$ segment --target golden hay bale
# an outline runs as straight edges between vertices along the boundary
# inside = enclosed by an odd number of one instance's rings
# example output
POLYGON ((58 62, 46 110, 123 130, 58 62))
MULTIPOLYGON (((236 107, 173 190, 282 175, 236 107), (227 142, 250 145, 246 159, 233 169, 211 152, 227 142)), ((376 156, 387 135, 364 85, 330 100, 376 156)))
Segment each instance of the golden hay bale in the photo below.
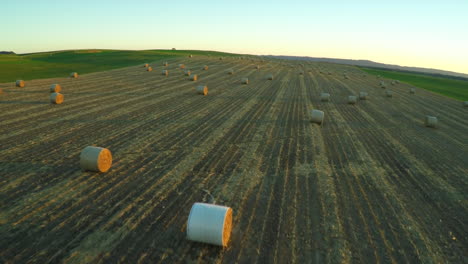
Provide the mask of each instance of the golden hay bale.
POLYGON ((61 92, 61 86, 58 84, 52 84, 50 87, 50 92, 53 93, 57 93, 61 92))
POLYGON ((197 81, 198 79, 198 75, 196 74, 191 74, 189 78, 191 81, 197 81))
POLYGON ((187 223, 187 239, 194 241, 211 244, 226 247, 228 244, 232 228, 232 208, 218 205, 203 203, 194 203, 190 211, 187 223))
POLYGON ((53 104, 62 104, 64 100, 64 98, 63 94, 56 92, 55 92, 50 95, 50 102, 53 104))
POLYGON ((415 88, 410 88, 409 92, 411 93, 409 94, 415 94, 415 90, 416 92, 415 88))
POLYGON ((149 72, 153 71, 152 70, 152 67, 148 67, 147 70, 149 72))
POLYGON ((72 72, 70 75, 71 78, 78 78, 78 73, 76 72, 72 72))
POLYGON ((198 85, 196 89, 198 94, 201 94, 205 96, 208 94, 208 87, 205 85, 198 85))
POLYGON ((320 97, 322 102, 328 102, 330 97, 330 94, 328 93, 321 93, 320 97))
POLYGON ((249 84, 249 79, 245 77, 241 79, 241 83, 243 84, 247 84, 245 85, 249 84))
POLYGON ((393 97, 393 91, 389 90, 386 91, 386 96, 389 97, 393 97))
POLYGON ((184 73, 185 76, 190 76, 191 75, 191 71, 189 70, 185 70, 184 73))
POLYGON ((22 80, 17 80, 16 83, 16 87, 20 87, 21 88, 25 87, 25 82, 22 80))
POLYGON ((425 119, 425 126, 429 127, 436 128, 438 122, 437 117, 431 116, 426 116, 425 119))
POLYGON ((324 119, 324 112, 319 110, 314 109, 314 110, 311 111, 311 122, 315 123, 322 124, 324 119))
POLYGON ((80 154, 80 165, 83 170, 99 172, 107 172, 110 168, 112 164, 112 153, 107 149, 105 148, 90 146, 85 147, 80 154))
POLYGON ((234 74, 234 70, 232 69, 228 69, 227 74, 232 75, 234 74))
POLYGON ((267 75, 267 80, 273 80, 273 73, 272 75, 271 73, 267 75))
POLYGON ((167 76, 168 76, 169 73, 168 70, 162 70, 162 75, 167 76))
POLYGON ((360 92, 359 95, 359 99, 362 100, 367 100, 368 98, 368 93, 366 92, 360 92))
POLYGON ((206 64, 203 68, 203 70, 208 70, 209 68, 206 64))
POLYGON ((169 66, 168 62, 164 62, 166 63, 163 63, 164 68, 165 67, 169 66))
POLYGON ((177 66, 181 69, 185 69, 185 65, 184 64, 180 64, 177 66))
POLYGON ((357 96, 348 96, 348 104, 356 104, 357 102, 357 96))
POLYGON ((149 65, 150 64, 146 63, 143 65, 145 68, 149 67, 149 65))

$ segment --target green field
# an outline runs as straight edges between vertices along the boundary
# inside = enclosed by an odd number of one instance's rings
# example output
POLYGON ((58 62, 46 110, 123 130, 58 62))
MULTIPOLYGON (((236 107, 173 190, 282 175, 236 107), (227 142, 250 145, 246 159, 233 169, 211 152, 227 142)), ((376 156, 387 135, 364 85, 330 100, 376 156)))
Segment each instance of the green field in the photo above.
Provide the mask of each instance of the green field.
POLYGON ((382 77, 401 81, 410 84, 419 88, 421 88, 440 94, 456 99, 464 101, 468 100, 468 81, 459 80, 447 78, 439 77, 435 77, 422 74, 408 73, 401 72, 389 70, 374 69, 368 68, 360 68, 370 74, 383 76, 382 77))
POLYGON ((135 51, 113 50, 75 50, 73 51, 62 51, 38 53, 19 55, 0 55, 0 83, 5 82, 13 82, 17 79, 29 80, 34 79, 68 76, 71 72, 75 71, 81 74, 102 71, 136 65, 140 63, 150 62, 178 56, 187 56, 191 54, 195 56, 199 55, 210 56, 240 56, 236 54, 208 51, 180 50, 155 50, 135 51))

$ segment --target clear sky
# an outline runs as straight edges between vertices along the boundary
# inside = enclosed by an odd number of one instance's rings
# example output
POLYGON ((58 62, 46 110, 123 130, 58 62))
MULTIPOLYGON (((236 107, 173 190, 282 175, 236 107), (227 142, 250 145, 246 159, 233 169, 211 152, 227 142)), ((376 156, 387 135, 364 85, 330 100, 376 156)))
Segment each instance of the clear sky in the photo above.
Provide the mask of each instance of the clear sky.
POLYGON ((198 0, 194 1, 178 0, 141 0, 137 1, 109 0, 80 0, 74 1, 52 0, 0 0, 0 50, 11 50, 19 53, 71 49, 103 48, 108 49, 188 49, 214 50, 239 53, 308 56, 353 59, 368 59, 378 62, 440 69, 468 73, 468 0, 381 0, 249 0, 198 0))

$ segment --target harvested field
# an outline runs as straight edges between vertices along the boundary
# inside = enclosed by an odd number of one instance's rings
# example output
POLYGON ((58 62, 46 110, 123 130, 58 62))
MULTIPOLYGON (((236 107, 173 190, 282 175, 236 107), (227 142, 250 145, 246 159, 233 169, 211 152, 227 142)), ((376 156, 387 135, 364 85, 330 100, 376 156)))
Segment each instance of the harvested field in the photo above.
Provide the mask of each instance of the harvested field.
MULTIPOLYGON (((464 263, 468 257, 468 132, 468 109, 458 101, 420 89, 409 97, 410 86, 404 83, 392 87, 393 99, 383 96, 377 78, 363 78, 363 72, 356 68, 331 64, 303 63, 308 72, 298 75, 299 64, 280 65, 280 61, 266 60, 260 64, 262 71, 257 71, 250 61, 197 55, 191 59, 184 57, 168 60, 167 70, 181 73, 162 76, 159 71, 147 72, 138 66, 82 75, 78 78, 61 78, 30 80, 24 88, 17 88, 14 81, 0 84, 3 93, 0 100, 0 262, 9 263, 307 263, 464 263), (196 201, 232 207, 232 233, 227 248, 188 241, 185 232, 190 208, 196 201), (112 151, 112 167, 105 173, 81 171, 79 155, 82 149, 93 144, 112 151), (209 96, 199 96, 180 68, 179 63, 196 70, 210 64, 210 70, 198 75, 209 88, 209 96), (59 106, 50 104, 48 99, 50 83, 59 83, 66 88, 66 103, 59 106), (326 120, 322 126, 309 122, 312 108, 326 112, 326 120), (362 100, 355 105, 348 105, 348 96, 367 91, 372 100, 362 100), (437 129, 424 127, 425 115, 438 117, 437 129), (321 102, 320 93, 330 93, 334 98, 329 102, 321 102), (274 80, 266 81, 263 71, 274 74, 274 80), (241 85, 240 76, 248 78, 250 85, 241 85), (226 69, 234 69, 235 75, 226 74, 226 69), (345 69, 349 79, 343 79, 341 74, 345 69)), ((162 61, 151 61, 151 65, 161 65, 162 61)))

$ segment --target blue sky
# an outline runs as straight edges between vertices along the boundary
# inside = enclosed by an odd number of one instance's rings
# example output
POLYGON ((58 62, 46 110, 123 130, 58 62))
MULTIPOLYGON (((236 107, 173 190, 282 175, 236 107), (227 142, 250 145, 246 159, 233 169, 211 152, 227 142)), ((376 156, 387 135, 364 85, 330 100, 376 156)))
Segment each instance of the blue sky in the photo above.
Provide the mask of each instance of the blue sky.
POLYGON ((468 0, 426 1, 415 0, 373 1, 363 0, 347 1, 343 0, 319 1, 312 0, 228 1, 184 1, 145 1, 99 0, 65 1, 2 0, 0 5, 2 9, 0 20, 0 50, 12 50, 18 53, 70 49, 100 48, 115 49, 164 49, 168 48, 212 50, 256 54, 292 55, 374 60, 379 62, 442 69, 468 73, 468 0))

